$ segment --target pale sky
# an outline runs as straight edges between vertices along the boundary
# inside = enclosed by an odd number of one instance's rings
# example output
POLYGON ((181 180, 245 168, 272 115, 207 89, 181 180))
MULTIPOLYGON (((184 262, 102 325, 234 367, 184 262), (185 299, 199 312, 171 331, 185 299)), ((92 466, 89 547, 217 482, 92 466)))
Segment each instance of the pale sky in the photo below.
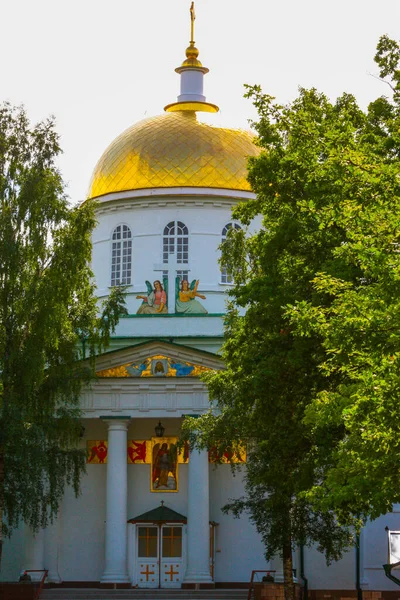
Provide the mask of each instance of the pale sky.
MULTIPOLYGON (((59 163, 73 203, 84 199, 94 166, 109 143, 126 128, 144 118, 162 113, 164 105, 175 101, 179 91, 179 77, 173 69, 181 64, 190 37, 189 0, 0 0, 1 29, 0 44, 0 100, 25 105, 33 122, 55 114, 64 152, 59 163)), ((283 104, 296 98, 298 86, 315 87, 333 99, 345 91, 355 95, 362 107, 377 96, 389 93, 389 88, 372 77, 377 71, 373 58, 379 36, 386 33, 395 39, 400 39, 400 0, 197 0, 195 41, 200 51, 199 59, 211 70, 205 78, 205 94, 208 101, 220 105, 221 113, 207 116, 207 121, 224 126, 248 128, 248 119, 256 117, 250 101, 243 99, 243 83, 257 84, 283 104)))

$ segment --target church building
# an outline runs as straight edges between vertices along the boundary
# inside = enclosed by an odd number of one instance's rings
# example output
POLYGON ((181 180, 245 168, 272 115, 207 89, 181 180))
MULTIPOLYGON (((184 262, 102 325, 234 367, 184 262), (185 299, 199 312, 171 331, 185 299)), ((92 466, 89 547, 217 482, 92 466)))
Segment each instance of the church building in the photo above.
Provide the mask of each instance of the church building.
MULTIPOLYGON (((87 448, 87 471, 82 479, 79 499, 67 488, 57 521, 34 536, 27 527, 22 527, 6 542, 1 579, 17 580, 21 569, 49 569, 48 581, 70 586, 109 584, 136 586, 145 588, 232 587, 248 584, 253 570, 274 570, 276 581, 283 581, 282 565, 279 559, 266 563, 260 537, 246 515, 236 519, 221 512, 222 506, 242 493, 246 454, 234 458, 244 466, 233 476, 229 463, 216 465, 213 451, 178 451, 177 443, 183 418, 207 412, 209 405, 207 388, 198 376, 208 370, 224 368, 219 353, 223 340, 226 291, 232 282, 229 274, 218 264, 219 248, 231 228, 240 228, 240 224, 232 219, 231 210, 237 203, 254 197, 246 178, 246 158, 259 154, 251 133, 202 123, 202 112, 216 113, 219 107, 207 101, 202 88, 207 69, 200 61, 194 38, 194 6, 191 12, 191 39, 183 62, 176 70, 180 77, 180 92, 176 102, 167 103, 162 114, 131 125, 108 146, 93 170, 88 197, 97 199, 97 225, 93 234, 93 268, 100 302, 114 285, 127 285, 127 314, 121 318, 109 349, 96 360, 96 381, 82 394, 83 428, 82 447, 87 448)), ((370 524, 362 533, 360 553, 351 550, 338 562, 327 568, 324 557, 313 548, 306 548, 302 562, 294 551, 294 563, 299 584, 306 578, 310 590, 356 590, 357 572, 364 590, 396 590, 396 586, 386 578, 381 565, 387 562, 388 528, 392 531, 400 530, 400 515, 396 511, 370 524)))

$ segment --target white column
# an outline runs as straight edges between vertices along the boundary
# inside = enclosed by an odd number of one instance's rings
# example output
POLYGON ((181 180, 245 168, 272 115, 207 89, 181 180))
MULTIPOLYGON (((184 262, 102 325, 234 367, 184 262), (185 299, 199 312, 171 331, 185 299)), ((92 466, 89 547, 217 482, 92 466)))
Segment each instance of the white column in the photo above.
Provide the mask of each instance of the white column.
MULTIPOLYGON (((24 539, 24 562, 22 571, 29 570, 44 570, 44 530, 40 529, 35 533, 31 530, 29 526, 25 524, 24 539)), ((28 573, 33 581, 38 581, 42 578, 43 573, 40 572, 36 573, 28 573)))
POLYGON ((62 581, 58 571, 59 550, 60 536, 60 521, 58 516, 44 531, 45 548, 44 551, 44 561, 45 567, 48 571, 47 582, 56 583, 61 583, 62 581))
POLYGON ((187 567, 184 579, 184 583, 193 583, 197 584, 206 583, 212 583, 212 579, 210 573, 210 560, 209 501, 209 471, 208 454, 206 450, 191 450, 188 468, 188 503, 187 526, 187 567))
POLYGON ((124 583, 129 582, 127 567, 127 432, 129 419, 118 418, 116 419, 104 419, 108 426, 107 486, 106 503, 105 555, 105 568, 101 582, 124 583))

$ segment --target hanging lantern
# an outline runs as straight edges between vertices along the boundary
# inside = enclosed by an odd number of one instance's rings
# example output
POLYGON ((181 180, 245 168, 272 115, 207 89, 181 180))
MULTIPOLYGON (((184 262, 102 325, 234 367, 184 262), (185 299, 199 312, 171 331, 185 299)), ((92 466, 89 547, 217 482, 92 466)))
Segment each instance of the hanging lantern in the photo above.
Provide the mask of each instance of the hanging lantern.
POLYGON ((163 437, 165 429, 161 424, 160 420, 158 424, 155 428, 155 431, 156 437, 163 437))

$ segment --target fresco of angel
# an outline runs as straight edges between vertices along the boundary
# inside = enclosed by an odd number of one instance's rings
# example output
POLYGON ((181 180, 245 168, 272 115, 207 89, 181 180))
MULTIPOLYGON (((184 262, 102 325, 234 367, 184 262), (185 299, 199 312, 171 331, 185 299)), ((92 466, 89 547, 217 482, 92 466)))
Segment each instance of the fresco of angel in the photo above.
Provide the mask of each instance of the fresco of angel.
POLYGON ((187 280, 180 281, 180 277, 176 277, 176 313, 195 314, 206 314, 208 312, 200 302, 196 298, 206 299, 206 296, 198 292, 199 280, 193 280, 190 285, 187 280))
POLYGON ((164 441, 155 444, 153 448, 152 458, 151 481, 151 491, 178 491, 177 480, 177 449, 175 444, 164 441))
POLYGON ((108 444, 104 439, 99 441, 87 441, 87 463, 98 464, 103 464, 107 463, 108 444))
POLYGON ((136 314, 164 314, 168 313, 167 304, 167 295, 163 285, 160 280, 155 280, 152 287, 150 282, 146 280, 147 292, 147 296, 139 295, 135 297, 138 299, 142 299, 143 301, 136 314))

